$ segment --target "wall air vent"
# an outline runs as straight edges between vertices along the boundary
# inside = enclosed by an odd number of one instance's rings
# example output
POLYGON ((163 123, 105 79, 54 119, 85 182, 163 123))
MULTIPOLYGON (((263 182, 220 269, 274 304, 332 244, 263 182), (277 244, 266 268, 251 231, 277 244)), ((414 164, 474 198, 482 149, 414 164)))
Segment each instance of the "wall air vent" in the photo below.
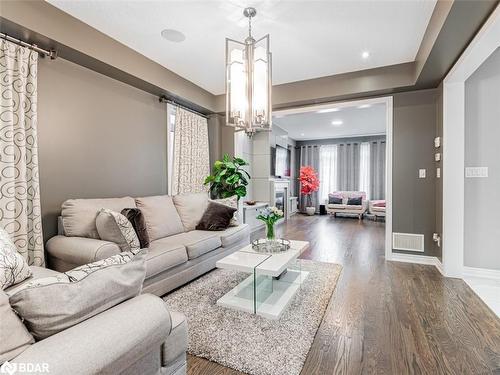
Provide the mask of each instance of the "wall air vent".
POLYGON ((424 252, 424 234, 396 233, 393 233, 393 249, 398 250, 412 251, 419 252, 424 252))

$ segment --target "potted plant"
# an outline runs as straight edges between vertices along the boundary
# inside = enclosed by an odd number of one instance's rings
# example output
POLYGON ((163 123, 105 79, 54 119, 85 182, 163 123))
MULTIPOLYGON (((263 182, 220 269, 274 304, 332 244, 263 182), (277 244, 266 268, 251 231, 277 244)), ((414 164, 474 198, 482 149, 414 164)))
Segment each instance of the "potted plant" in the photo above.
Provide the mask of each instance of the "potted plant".
POLYGON ((227 154, 225 154, 222 160, 217 160, 214 165, 211 175, 207 176, 204 182, 205 185, 210 185, 210 189, 211 195, 215 198, 227 198, 236 195, 239 199, 246 196, 247 192, 246 186, 248 185, 248 180, 251 176, 241 167, 248 165, 246 161, 240 158, 232 156, 232 158, 227 154))
POLYGON ((268 241, 272 244, 275 240, 275 234, 274 227, 276 223, 279 219, 283 218, 284 214, 282 210, 281 210, 276 207, 269 207, 260 211, 260 213, 257 218, 265 223, 266 227, 266 237, 268 241))
POLYGON ((300 167, 299 180, 301 188, 301 194, 306 195, 306 213, 311 216, 315 214, 316 208, 313 206, 311 196, 312 193, 318 191, 319 187, 319 180, 316 172, 313 167, 309 166, 304 166, 300 167))

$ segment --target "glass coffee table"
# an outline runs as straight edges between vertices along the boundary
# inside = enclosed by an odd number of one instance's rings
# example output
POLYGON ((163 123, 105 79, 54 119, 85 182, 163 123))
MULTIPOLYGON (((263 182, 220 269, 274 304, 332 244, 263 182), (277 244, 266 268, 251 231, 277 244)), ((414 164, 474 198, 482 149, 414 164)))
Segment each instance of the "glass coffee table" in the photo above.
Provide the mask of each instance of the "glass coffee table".
POLYGON ((249 273, 250 275, 234 288, 217 301, 218 305, 262 316, 269 319, 278 319, 289 304, 294 296, 309 273, 302 269, 299 257, 309 246, 308 242, 291 240, 290 249, 284 252, 266 253, 253 250, 251 245, 246 246, 238 251, 223 258, 216 263, 217 268, 249 273))

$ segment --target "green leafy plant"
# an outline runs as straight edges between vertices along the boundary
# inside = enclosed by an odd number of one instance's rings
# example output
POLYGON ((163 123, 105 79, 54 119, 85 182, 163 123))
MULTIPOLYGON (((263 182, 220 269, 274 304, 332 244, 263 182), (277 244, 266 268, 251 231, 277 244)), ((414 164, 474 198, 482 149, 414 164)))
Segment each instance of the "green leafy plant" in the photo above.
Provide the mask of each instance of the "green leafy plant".
POLYGON ((246 196, 248 181, 251 177, 242 167, 248 165, 246 161, 237 157, 231 157, 227 154, 224 154, 223 159, 215 162, 213 167, 212 174, 206 177, 204 184, 209 185, 212 196, 219 198, 226 198, 237 195, 239 199, 246 196))

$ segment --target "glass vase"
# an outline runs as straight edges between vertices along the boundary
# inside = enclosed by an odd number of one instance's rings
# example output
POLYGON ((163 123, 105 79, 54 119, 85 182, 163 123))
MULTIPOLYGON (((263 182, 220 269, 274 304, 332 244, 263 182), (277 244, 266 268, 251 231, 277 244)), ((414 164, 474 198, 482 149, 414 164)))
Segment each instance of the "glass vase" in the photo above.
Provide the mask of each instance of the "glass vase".
POLYGON ((275 246, 275 231, 274 224, 268 223, 266 223, 266 233, 267 245, 268 251, 273 251, 273 250, 275 246))

